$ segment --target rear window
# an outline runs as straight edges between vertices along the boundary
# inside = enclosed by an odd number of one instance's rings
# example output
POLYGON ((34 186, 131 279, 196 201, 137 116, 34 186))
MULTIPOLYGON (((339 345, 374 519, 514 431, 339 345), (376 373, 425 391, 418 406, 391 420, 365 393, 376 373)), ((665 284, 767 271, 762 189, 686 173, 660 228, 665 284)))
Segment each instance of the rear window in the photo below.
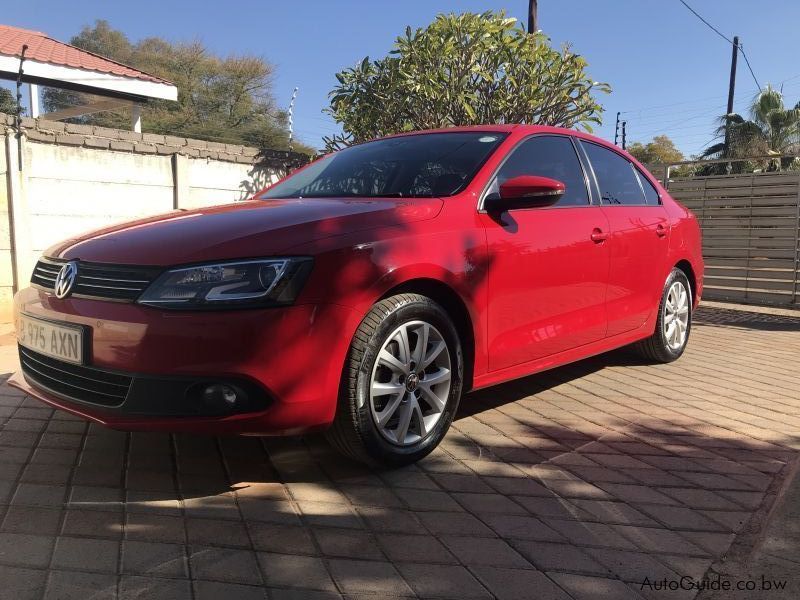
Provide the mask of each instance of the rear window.
POLYGON ((613 151, 591 142, 582 142, 593 168, 601 194, 602 203, 606 205, 645 205, 645 198, 633 165, 625 158, 613 151))
POLYGON ((402 136, 378 140, 350 147, 325 157, 270 188, 261 195, 261 199, 294 198, 355 197, 429 197, 450 196, 463 190, 506 136, 504 133, 461 131, 402 136))
POLYGON ((657 190, 646 176, 637 168, 636 170, 643 189, 647 205, 659 205, 659 194, 657 190))

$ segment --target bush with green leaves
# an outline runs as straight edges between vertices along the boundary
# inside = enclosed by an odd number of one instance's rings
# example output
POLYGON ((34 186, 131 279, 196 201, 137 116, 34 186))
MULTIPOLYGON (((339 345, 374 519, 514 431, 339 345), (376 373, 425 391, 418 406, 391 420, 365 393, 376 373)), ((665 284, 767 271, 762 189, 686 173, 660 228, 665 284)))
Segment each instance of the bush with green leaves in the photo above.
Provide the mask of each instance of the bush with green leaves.
POLYGON ((0 87, 0 113, 3 113, 11 115, 15 115, 17 111, 17 107, 15 94, 5 88, 0 87))
POLYGON ((343 127, 343 134, 324 138, 329 150, 398 132, 454 126, 495 123, 523 123, 582 128, 591 131, 591 124, 601 124, 602 107, 594 98, 594 92, 609 93, 609 85, 592 80, 586 72, 587 61, 565 45, 560 51, 551 46, 548 38, 541 33, 529 34, 514 18, 506 18, 503 12, 438 15, 427 28, 412 30, 409 26, 386 58, 372 61, 367 57, 358 64, 337 74, 338 84, 330 93, 330 108, 325 110, 343 127))

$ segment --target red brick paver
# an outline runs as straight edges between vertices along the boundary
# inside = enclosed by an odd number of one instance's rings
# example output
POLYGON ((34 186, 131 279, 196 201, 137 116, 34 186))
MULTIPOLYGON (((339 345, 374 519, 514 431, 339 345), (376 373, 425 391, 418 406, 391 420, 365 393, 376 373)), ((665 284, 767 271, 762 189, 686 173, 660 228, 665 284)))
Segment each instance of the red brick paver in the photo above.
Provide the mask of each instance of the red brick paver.
POLYGON ((417 465, 394 471, 373 470, 340 458, 319 439, 219 438, 113 432, 56 412, 2 385, 0 390, 0 599, 59 597, 283 598, 400 597, 447 598, 692 598, 693 592, 659 592, 642 586, 642 581, 699 577, 728 553, 741 552, 763 526, 763 519, 800 448, 800 317, 754 314, 717 309, 699 310, 687 355, 673 365, 649 366, 620 351, 468 396, 443 446, 417 465))

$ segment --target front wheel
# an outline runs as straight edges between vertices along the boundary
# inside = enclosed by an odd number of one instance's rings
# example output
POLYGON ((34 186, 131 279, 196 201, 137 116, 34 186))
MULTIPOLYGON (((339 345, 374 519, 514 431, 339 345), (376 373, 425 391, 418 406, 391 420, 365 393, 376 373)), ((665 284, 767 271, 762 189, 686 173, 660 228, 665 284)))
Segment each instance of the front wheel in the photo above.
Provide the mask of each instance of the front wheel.
POLYGON ((639 352, 648 359, 660 363, 667 363, 678 359, 683 353, 687 344, 692 322, 692 292, 688 279, 682 270, 674 268, 667 279, 662 294, 655 331, 652 336, 638 343, 636 347, 639 352))
POLYGON ((364 318, 353 339, 344 372, 337 414, 326 436, 332 445, 342 453, 356 460, 395 466, 411 463, 424 457, 438 445, 446 433, 459 404, 463 379, 463 358, 459 337, 451 320, 441 306, 429 298, 415 294, 399 294, 378 302, 364 318))

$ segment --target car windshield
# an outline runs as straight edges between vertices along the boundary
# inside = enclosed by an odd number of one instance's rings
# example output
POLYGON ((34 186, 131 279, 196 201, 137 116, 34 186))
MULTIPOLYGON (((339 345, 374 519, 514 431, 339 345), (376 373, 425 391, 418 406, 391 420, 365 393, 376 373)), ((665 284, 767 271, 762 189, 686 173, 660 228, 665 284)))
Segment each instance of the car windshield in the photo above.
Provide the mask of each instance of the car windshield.
POLYGON ((353 146, 322 158, 301 171, 268 189, 260 199, 345 197, 407 197, 411 198, 451 196, 464 188, 504 138, 506 133, 463 131, 412 135, 382 139, 353 146))

